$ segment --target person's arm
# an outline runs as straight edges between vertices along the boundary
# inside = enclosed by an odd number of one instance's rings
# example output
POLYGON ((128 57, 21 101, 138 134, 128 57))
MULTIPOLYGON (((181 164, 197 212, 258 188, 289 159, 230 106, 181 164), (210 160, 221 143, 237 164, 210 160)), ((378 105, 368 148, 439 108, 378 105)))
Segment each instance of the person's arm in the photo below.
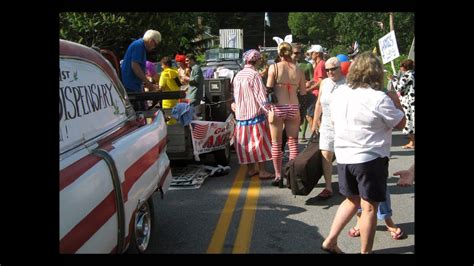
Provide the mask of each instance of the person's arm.
MULTIPOLYGON (((195 68, 193 65, 193 69, 192 67, 189 79, 189 85, 194 86, 198 86, 199 82, 200 74, 199 68, 195 68)), ((202 76, 202 71, 201 74, 202 76)))
POLYGON ((301 95, 305 95, 307 94, 306 87, 306 82, 305 75, 304 71, 299 68, 297 68, 297 70, 300 74, 299 73, 300 78, 298 83, 299 83, 298 87, 300 96, 301 95))
POLYGON ((270 65, 268 72, 267 82, 266 87, 268 88, 272 88, 274 87, 275 79, 274 77, 275 67, 276 62, 275 64, 270 65))
POLYGON ((414 181, 414 166, 415 168, 414 162, 413 164, 409 169, 405 170, 401 170, 394 173, 394 175, 399 176, 400 176, 399 180, 397 183, 398 186, 400 186, 404 187, 413 185, 414 181))
MULTIPOLYGON (((398 96, 395 91, 391 90, 386 93, 390 98, 393 102, 396 108, 404 112, 403 108, 402 107, 398 96)), ((402 129, 405 127, 406 123, 406 116, 404 115, 402 119, 394 128, 398 129, 402 129)))
POLYGON ((320 89, 319 95, 315 104, 315 109, 313 118, 312 131, 314 132, 319 129, 321 122, 320 117, 321 119, 322 109, 320 100, 321 98, 322 92, 320 89))
POLYGON ((136 76, 144 82, 145 86, 151 90, 155 90, 156 88, 153 83, 148 80, 140 65, 141 64, 135 63, 137 62, 132 62, 132 69, 136 76))

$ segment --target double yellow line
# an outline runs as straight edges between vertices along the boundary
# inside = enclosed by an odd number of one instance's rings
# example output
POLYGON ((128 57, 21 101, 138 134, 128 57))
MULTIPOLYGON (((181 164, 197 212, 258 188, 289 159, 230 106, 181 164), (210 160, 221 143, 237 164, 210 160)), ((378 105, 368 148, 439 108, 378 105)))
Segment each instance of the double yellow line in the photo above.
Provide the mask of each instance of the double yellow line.
MULTIPOLYGON (((232 218, 245 178, 247 169, 247 165, 241 165, 239 169, 222 212, 210 243, 208 247, 207 253, 212 254, 217 254, 222 253, 225 240, 232 218)), ((260 181, 257 175, 256 175, 251 178, 248 190, 237 233, 232 253, 248 253, 251 241, 257 203, 260 191, 260 181)))

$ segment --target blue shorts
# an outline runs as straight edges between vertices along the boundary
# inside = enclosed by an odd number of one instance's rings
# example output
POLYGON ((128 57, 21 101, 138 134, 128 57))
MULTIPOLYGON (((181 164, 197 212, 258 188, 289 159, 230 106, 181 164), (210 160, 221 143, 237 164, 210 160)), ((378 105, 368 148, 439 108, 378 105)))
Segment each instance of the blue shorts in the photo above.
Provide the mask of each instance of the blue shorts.
POLYGON ((365 200, 377 202, 382 202, 386 200, 386 196, 389 159, 386 157, 380 157, 367 162, 356 164, 342 164, 338 163, 337 165, 340 193, 347 197, 352 196, 359 196, 365 200))

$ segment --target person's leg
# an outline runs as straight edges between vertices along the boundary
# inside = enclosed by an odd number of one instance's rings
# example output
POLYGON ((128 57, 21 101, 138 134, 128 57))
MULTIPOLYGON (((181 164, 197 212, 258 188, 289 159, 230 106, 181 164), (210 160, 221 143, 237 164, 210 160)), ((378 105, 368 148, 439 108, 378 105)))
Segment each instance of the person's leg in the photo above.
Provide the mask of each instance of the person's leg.
POLYGON ((313 118, 312 116, 307 115, 306 118, 308 126, 310 129, 312 128, 313 118))
POLYGON ((391 217, 392 217, 391 201, 390 197, 390 193, 388 188, 387 186, 386 195, 386 199, 385 201, 380 203, 378 208, 377 217, 380 220, 384 220, 388 231, 393 239, 397 240, 403 237, 404 233, 403 232, 394 222, 391 217))
POLYGON ((289 158, 291 160, 295 158, 298 154, 298 142, 299 124, 300 120, 299 109, 296 114, 291 119, 287 119, 285 122, 285 130, 288 136, 289 158))
POLYGON ((332 164, 333 152, 325 150, 321 150, 322 158, 323 156, 322 164, 325 182, 325 188, 331 192, 332 193, 333 192, 332 185, 332 164))
POLYGON ((306 119, 305 120, 306 116, 303 116, 303 121, 300 126, 300 129, 302 133, 302 139, 306 140, 304 139, 306 139, 306 134, 308 123, 306 119))
POLYGON ((403 146, 403 148, 407 149, 411 149, 415 147, 414 138, 414 134, 411 134, 411 133, 407 135, 408 139, 409 139, 409 143, 403 146))
POLYGON ((352 196, 348 197, 342 202, 337 211, 333 221, 331 227, 329 234, 322 244, 322 248, 326 250, 337 249, 337 240, 340 233, 349 222, 356 213, 359 206, 360 199, 359 196, 352 196))
POLYGON ((372 252, 376 226, 377 224, 377 215, 378 207, 380 202, 386 201, 388 168, 388 160, 387 156, 382 158, 377 158, 371 161, 355 165, 353 165, 351 170, 357 173, 357 179, 359 194, 361 197, 361 205, 362 211, 359 225, 360 229, 361 245, 361 253, 366 254, 372 252))
POLYGON ((360 235, 360 231, 359 227, 360 221, 361 209, 359 208, 356 214, 356 222, 355 226, 354 226, 349 230, 348 235, 351 237, 359 237, 360 235))
POLYGON ((362 254, 367 254, 372 252, 373 244, 375 235, 375 231, 377 223, 377 218, 376 214, 378 206, 378 202, 367 200, 361 198, 360 202, 362 210, 359 227, 360 229, 361 253, 362 254))
POLYGON ((258 163, 258 167, 259 177, 262 179, 267 179, 274 178, 275 176, 273 173, 269 172, 265 169, 265 162, 260 162, 258 163))
POLYGON ((269 116, 269 121, 271 137, 272 141, 272 146, 271 150, 273 163, 275 172, 275 177, 274 181, 279 182, 281 175, 282 155, 281 146, 281 142, 283 123, 282 119, 274 114, 270 114, 271 118, 269 116))
POLYGON ((285 128, 283 128, 282 133, 282 141, 281 150, 283 153, 283 155, 285 151, 285 147, 286 145, 288 140, 288 136, 286 132, 285 128))
POLYGON ((259 174, 258 168, 257 170, 256 167, 256 163, 250 163, 248 164, 247 165, 247 173, 249 177, 251 177, 257 174, 259 174))

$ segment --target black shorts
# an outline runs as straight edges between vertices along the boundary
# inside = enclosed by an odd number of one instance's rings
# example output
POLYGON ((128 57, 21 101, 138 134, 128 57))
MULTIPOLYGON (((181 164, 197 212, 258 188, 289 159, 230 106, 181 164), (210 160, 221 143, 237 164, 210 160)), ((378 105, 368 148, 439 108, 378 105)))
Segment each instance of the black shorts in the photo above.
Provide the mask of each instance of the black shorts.
POLYGON ((380 157, 370 161, 357 164, 342 164, 338 163, 337 165, 339 184, 339 192, 345 196, 356 196, 358 195, 365 200, 377 202, 382 202, 386 200, 386 194, 388 173, 389 159, 386 157, 380 157))

